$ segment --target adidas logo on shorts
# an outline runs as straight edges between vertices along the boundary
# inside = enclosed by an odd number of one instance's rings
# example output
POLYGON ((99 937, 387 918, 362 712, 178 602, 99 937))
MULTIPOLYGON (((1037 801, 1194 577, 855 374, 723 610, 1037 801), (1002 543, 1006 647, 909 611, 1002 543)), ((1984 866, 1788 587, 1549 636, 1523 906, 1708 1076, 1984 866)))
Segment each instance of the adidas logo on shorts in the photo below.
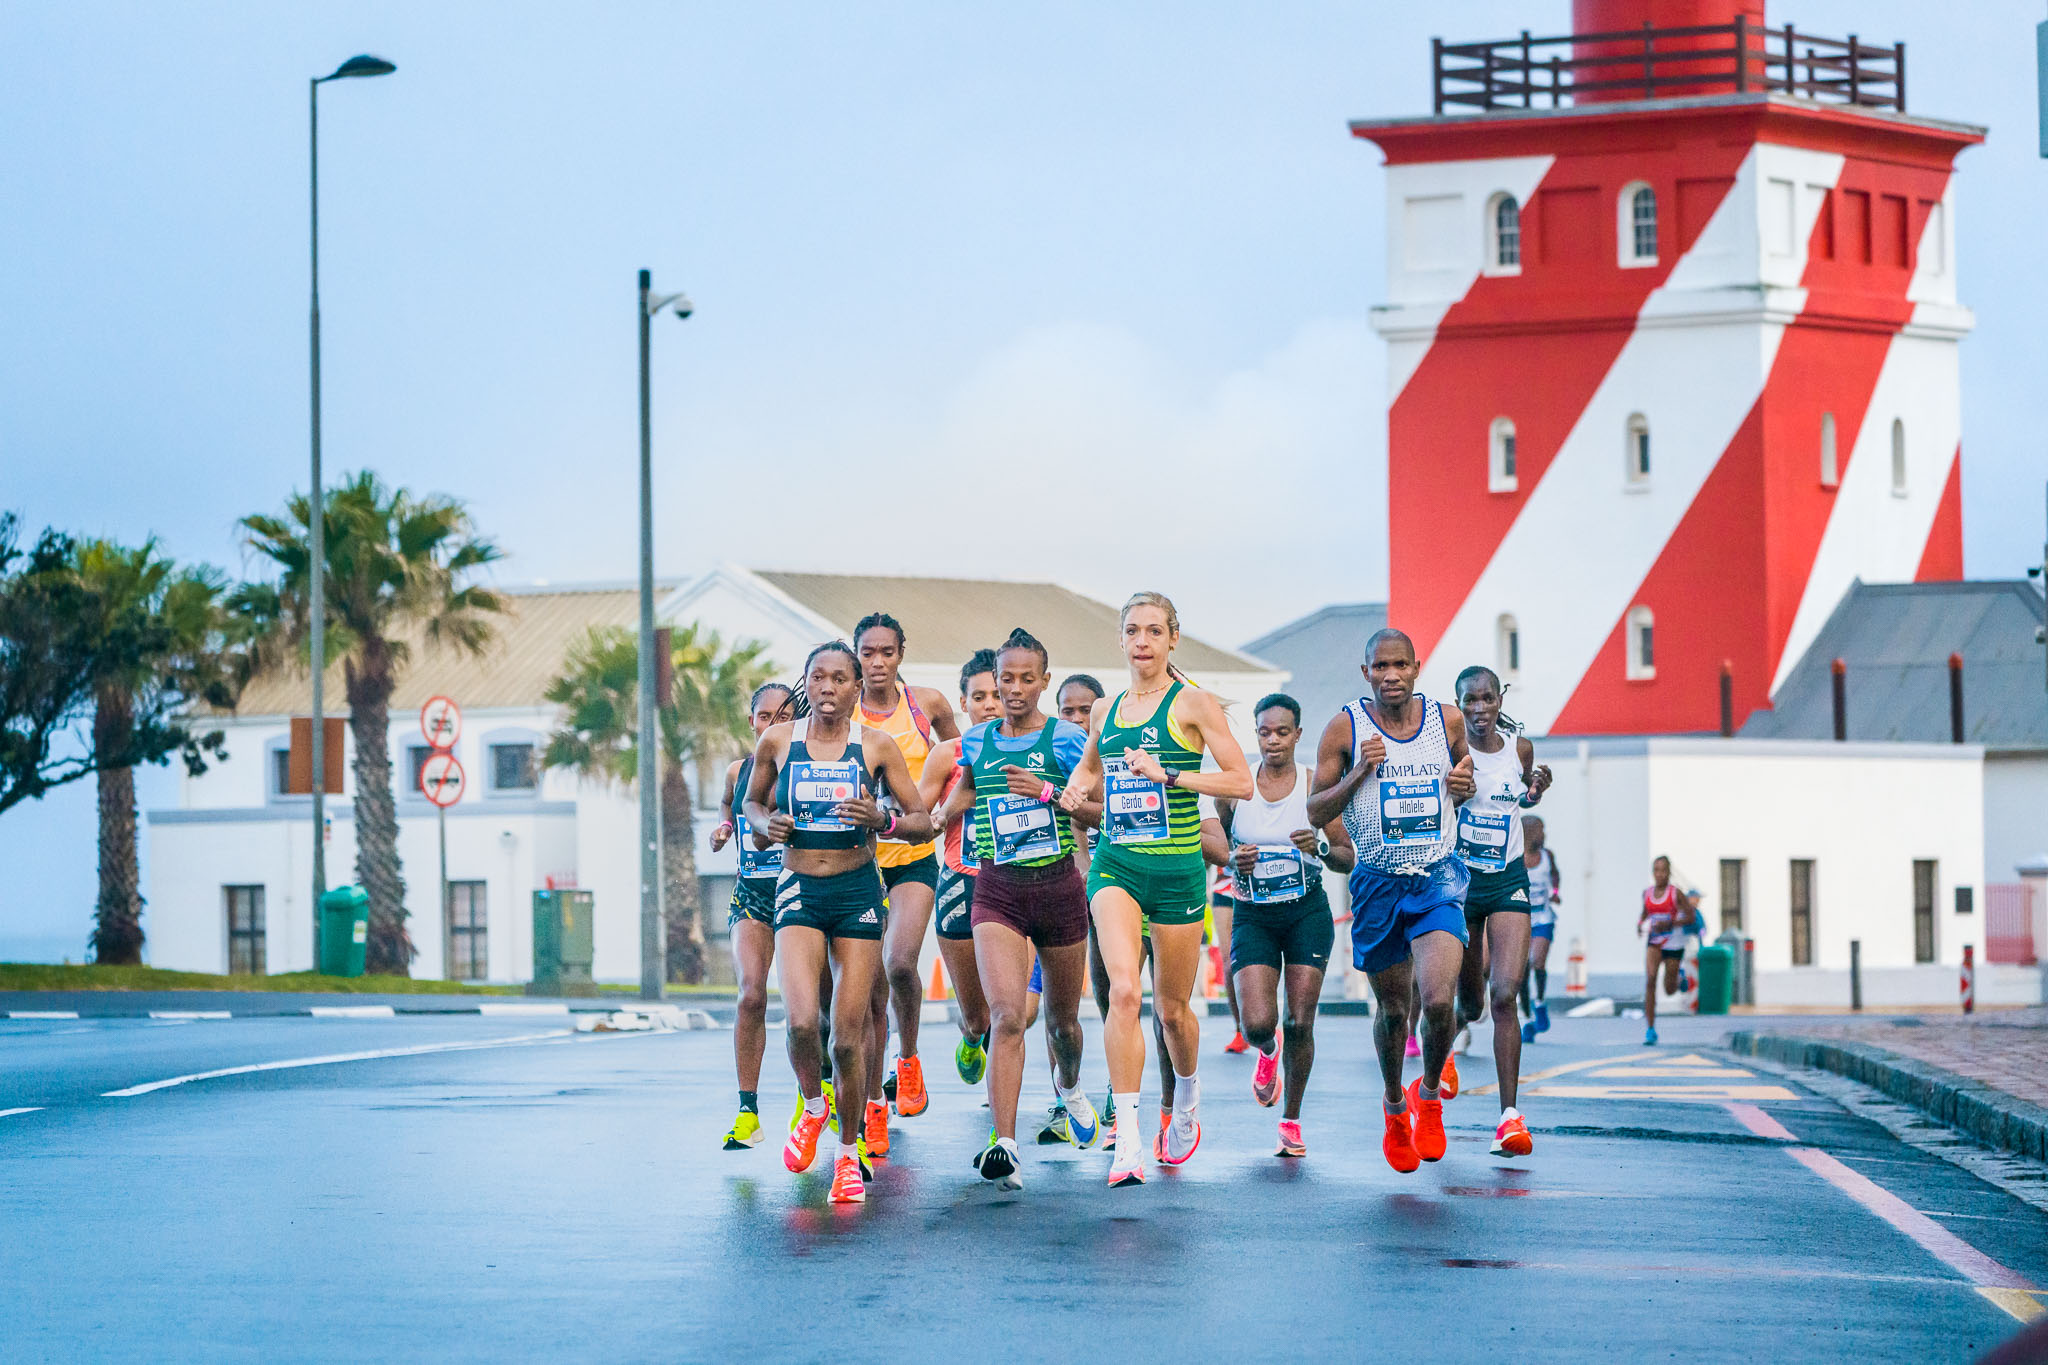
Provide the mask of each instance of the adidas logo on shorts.
POLYGON ((1518 888, 1509 897, 1510 901, 1527 903, 1528 897, 1524 890, 1518 888))
POLYGON ((863 913, 858 922, 864 924, 874 924, 879 922, 876 912, 871 908, 863 913))

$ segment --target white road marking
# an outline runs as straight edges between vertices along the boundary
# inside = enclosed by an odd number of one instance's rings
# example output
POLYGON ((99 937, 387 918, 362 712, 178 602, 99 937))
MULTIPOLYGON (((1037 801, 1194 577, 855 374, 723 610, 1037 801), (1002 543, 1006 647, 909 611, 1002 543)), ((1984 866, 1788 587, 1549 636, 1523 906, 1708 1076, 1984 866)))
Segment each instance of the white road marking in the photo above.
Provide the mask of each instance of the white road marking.
POLYGON ((551 1031, 490 1040, 426 1044, 274 1061, 219 1069, 164 1079, 103 1093, 105 1098, 129 1098, 195 1082, 230 1076, 368 1060, 467 1050, 477 1050, 553 1040, 563 1037, 567 1030, 551 1031))
POLYGON ((213 1020, 228 1019, 232 1017, 231 1012, 226 1010, 154 1010, 149 1012, 149 1018, 161 1020, 213 1020))
POLYGON ((77 1011, 53 1011, 17 1010, 7 1012, 6 1018, 22 1020, 75 1020, 79 1018, 77 1011))
POLYGON ((569 1013, 567 1005, 557 1003, 483 1003, 477 1008, 480 1014, 488 1016, 561 1016, 569 1013))
POLYGON ((31 1107, 21 1107, 5 1109, 0 1109, 0 1118, 8 1117, 35 1112, 40 1112, 42 1107, 38 1106, 31 1107))
POLYGON ((395 1009, 388 1005, 362 1005, 358 1006, 313 1006, 309 1011, 312 1016, 318 1018, 395 1018, 395 1009))

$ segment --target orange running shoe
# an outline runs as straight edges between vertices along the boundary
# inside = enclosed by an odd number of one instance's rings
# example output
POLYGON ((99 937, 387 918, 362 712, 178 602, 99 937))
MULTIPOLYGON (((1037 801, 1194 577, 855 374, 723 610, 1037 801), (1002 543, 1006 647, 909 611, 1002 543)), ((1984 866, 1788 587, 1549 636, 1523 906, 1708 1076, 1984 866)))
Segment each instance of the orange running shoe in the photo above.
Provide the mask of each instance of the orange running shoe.
POLYGON ((786 1167, 793 1173, 805 1172, 813 1164, 819 1139, 828 1119, 828 1112, 813 1113, 805 1112, 800 1115, 785 1144, 784 1157, 786 1167))
POLYGON ((1447 1151, 1447 1139, 1442 1122, 1442 1100, 1429 1101, 1422 1098, 1419 1078, 1410 1083, 1407 1092, 1408 1107, 1413 1116, 1414 1147, 1421 1159, 1432 1162, 1441 1159, 1447 1151))
POLYGON ((890 1142, 888 1126, 888 1105, 881 1101, 869 1101, 865 1109, 863 1134, 870 1157, 885 1158, 888 1154, 890 1142))
POLYGON ((1401 1114, 1385 1114, 1385 1135, 1383 1139, 1383 1152, 1391 1167, 1400 1173, 1414 1173, 1419 1167, 1420 1159, 1415 1146, 1409 1110, 1404 1110, 1401 1114))
POLYGON ((843 1155, 837 1158, 829 1196, 830 1202, 837 1204, 865 1202, 866 1193, 857 1158, 843 1155))
POLYGON ((1153 1142, 1153 1151, 1156 1159, 1162 1163, 1167 1161, 1165 1142, 1167 1132, 1172 1120, 1172 1110, 1163 1107, 1160 1112, 1160 1123, 1153 1142))
POLYGON ((1494 1155, 1519 1157, 1529 1155, 1533 1149, 1533 1141, 1524 1119, 1517 1110, 1511 1108, 1503 1112, 1491 1150, 1494 1155))
POLYGON ((899 1057, 897 1065, 895 1108, 898 1116, 908 1117, 920 1114, 928 1108, 929 1098, 922 1074, 920 1059, 915 1056, 899 1057))
POLYGON ((1446 1101, 1454 1099, 1459 1092, 1459 1079, 1454 1056, 1447 1055, 1440 1075, 1439 1095, 1441 1100, 1446 1101))

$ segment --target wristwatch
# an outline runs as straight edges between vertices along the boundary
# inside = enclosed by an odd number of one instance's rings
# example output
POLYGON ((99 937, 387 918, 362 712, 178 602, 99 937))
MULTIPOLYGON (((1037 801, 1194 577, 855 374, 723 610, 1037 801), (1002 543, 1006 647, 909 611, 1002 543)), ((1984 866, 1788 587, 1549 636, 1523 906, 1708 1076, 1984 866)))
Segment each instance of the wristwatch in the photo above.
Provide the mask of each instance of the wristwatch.
POLYGON ((1331 851, 1331 846, 1326 835, 1318 831, 1317 836, 1317 857, 1326 859, 1331 851))
POLYGON ((1179 770, 1169 769, 1165 771, 1164 785, 1170 788, 1178 788, 1180 775, 1179 770))

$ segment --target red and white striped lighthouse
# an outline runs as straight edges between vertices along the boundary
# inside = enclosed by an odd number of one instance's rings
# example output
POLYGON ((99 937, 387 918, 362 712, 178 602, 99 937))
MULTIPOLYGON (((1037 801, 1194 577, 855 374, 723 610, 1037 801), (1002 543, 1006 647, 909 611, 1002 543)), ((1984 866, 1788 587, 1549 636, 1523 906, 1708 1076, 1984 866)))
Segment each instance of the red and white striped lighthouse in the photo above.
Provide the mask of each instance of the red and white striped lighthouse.
POLYGON ((1952 165, 1984 130, 1906 113, 1905 49, 1767 26, 1761 0, 1574 0, 1572 35, 1435 45, 1435 114, 1352 125, 1387 158, 1388 297, 1373 315, 1389 351, 1390 619, 1416 638, 1425 690, 1444 697, 1462 666, 1488 663, 1516 684, 1510 709, 1538 729, 1559 733, 1707 731, 1718 725, 1721 662, 1733 661, 1737 723, 1768 696, 1851 583, 1961 577, 1959 342, 1973 320, 1956 299, 1952 165))

